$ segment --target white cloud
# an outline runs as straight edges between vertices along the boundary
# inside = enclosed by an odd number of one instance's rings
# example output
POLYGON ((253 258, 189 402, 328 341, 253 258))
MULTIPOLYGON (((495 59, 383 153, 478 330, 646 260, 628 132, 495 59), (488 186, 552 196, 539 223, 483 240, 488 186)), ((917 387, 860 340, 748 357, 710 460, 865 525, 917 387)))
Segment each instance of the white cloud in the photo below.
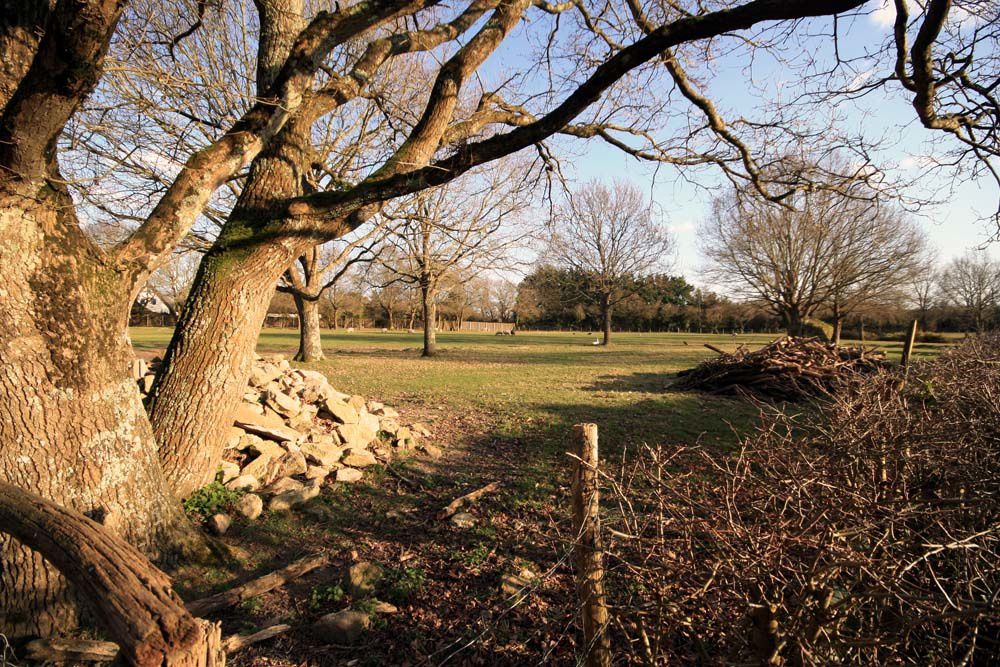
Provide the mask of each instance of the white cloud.
POLYGON ((878 6, 869 14, 869 18, 876 24, 883 27, 887 27, 892 26, 895 20, 896 16, 895 8, 890 0, 875 0, 874 4, 878 6))
POLYGON ((176 175, 183 165, 179 162, 168 156, 162 154, 155 150, 144 148, 139 148, 132 157, 139 164, 146 168, 159 174, 172 177, 176 175))
MULTIPOLYGON (((894 24, 896 17, 895 7, 892 0, 873 0, 872 4, 873 8, 869 15, 869 19, 878 26, 888 28, 894 24)), ((956 24, 965 29, 973 28, 984 21, 983 17, 961 7, 952 7, 948 17, 949 23, 956 24)), ((916 7, 914 13, 920 8, 916 7)))
POLYGON ((910 155, 900 160, 898 164, 899 168, 905 170, 922 169, 933 166, 937 163, 931 156, 925 155, 910 155))
POLYGON ((690 233, 696 231, 696 224, 692 222, 686 222, 682 223, 676 223, 668 225, 668 229, 672 232, 677 233, 690 233))

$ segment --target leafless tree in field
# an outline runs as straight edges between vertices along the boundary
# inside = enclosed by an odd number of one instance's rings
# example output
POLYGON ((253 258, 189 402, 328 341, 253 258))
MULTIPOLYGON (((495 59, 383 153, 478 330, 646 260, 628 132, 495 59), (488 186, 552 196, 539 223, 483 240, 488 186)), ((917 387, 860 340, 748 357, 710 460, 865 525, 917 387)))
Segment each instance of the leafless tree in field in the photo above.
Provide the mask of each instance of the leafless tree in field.
POLYGON ((380 255, 379 260, 397 281, 415 286, 420 292, 424 334, 423 356, 430 357, 436 353, 437 304, 442 287, 463 275, 467 276, 487 269, 496 271, 512 268, 517 261, 516 252, 524 247, 531 235, 520 217, 531 189, 526 173, 511 163, 502 163, 461 185, 443 186, 422 192, 412 198, 387 207, 382 213, 390 220, 391 229, 386 241, 395 251, 380 255))
POLYGON ((828 306, 834 329, 833 342, 839 344, 844 319, 864 309, 901 301, 902 292, 922 269, 923 253, 926 247, 925 237, 915 223, 896 210, 869 204, 857 209, 854 218, 845 220, 846 225, 837 231, 833 252, 833 263, 830 278, 833 286, 828 306))
POLYGON ((300 339, 299 349, 294 358, 299 361, 318 361, 324 358, 321 341, 320 318, 320 301, 329 290, 333 289, 351 268, 362 263, 369 263, 375 259, 374 252, 383 228, 376 224, 357 238, 345 243, 332 243, 314 246, 301 255, 285 272, 276 289, 280 292, 291 294, 295 302, 299 319, 300 339))
POLYGON ((926 331, 928 327, 929 313, 936 303, 940 296, 939 288, 938 261, 937 253, 929 247, 918 261, 917 269, 910 283, 905 290, 909 298, 907 300, 918 313, 919 326, 926 331))
POLYGON ((579 279, 581 293, 594 296, 600 311, 603 334, 602 345, 610 344, 613 307, 632 293, 635 279, 665 267, 672 261, 673 239, 652 209, 652 205, 637 187, 625 181, 616 181, 610 185, 592 181, 574 191, 558 209, 550 222, 551 234, 547 251, 547 259, 557 265, 571 270, 579 279))
POLYGON ((853 196, 849 186, 815 191, 794 198, 790 206, 779 206, 751 198, 726 195, 716 200, 711 217, 702 224, 702 246, 709 262, 706 273, 742 296, 764 300, 775 314, 784 320, 790 334, 800 334, 804 321, 829 308, 834 318, 834 338, 838 339, 844 316, 909 284, 919 267, 919 261, 925 242, 918 228, 892 207, 863 195, 853 196))
POLYGON ((943 296, 952 303, 964 309, 970 318, 976 331, 982 331, 990 311, 1000 306, 1000 262, 993 260, 985 250, 972 251, 954 259, 939 273, 939 288, 943 296))

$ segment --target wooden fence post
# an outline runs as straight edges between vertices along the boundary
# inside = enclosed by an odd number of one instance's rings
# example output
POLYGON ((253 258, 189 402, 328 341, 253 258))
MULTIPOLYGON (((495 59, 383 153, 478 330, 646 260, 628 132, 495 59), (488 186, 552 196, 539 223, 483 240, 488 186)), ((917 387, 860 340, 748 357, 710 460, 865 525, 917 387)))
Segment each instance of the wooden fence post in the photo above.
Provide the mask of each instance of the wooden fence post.
POLYGON ((918 324, 918 320, 914 319, 903 347, 901 361, 901 365, 904 369, 908 366, 912 353, 916 338, 918 324))
POLYGON ((578 457, 573 474, 572 493, 575 538, 574 553, 578 594, 581 606, 586 656, 584 664, 588 667, 608 667, 611 663, 610 638, 608 634, 608 618, 603 579, 603 555, 600 536, 598 476, 598 428, 596 424, 576 424, 573 429, 574 452, 578 457))

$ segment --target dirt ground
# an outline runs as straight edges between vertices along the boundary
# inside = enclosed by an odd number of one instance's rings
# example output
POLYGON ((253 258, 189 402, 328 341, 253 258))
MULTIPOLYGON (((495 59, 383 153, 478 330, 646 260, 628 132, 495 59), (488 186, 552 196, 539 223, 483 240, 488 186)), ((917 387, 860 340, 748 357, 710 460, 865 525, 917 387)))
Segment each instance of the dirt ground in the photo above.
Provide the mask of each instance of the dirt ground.
POLYGON ((420 407, 397 405, 409 420, 427 422, 445 455, 436 460, 421 454, 400 458, 354 485, 325 486, 321 495, 296 512, 268 515, 255 522, 237 522, 223 539, 239 562, 227 567, 185 568, 174 573, 176 587, 189 600, 242 582, 315 552, 329 555, 332 565, 312 572, 284 588, 251 599, 215 617, 224 621, 224 634, 248 632, 280 622, 296 627, 287 634, 241 651, 230 659, 233 665, 497 665, 574 664, 576 630, 572 597, 572 570, 567 543, 570 515, 566 480, 540 480, 520 466, 521 443, 492 436, 496 431, 488 415, 447 416, 420 407), (313 636, 309 627, 319 616, 349 608, 368 609, 373 603, 352 598, 342 591, 345 568, 357 560, 378 563, 385 572, 374 597, 397 606, 397 613, 373 615, 373 625, 354 646, 332 645, 313 636), (496 480, 501 482, 501 489, 467 508, 477 519, 474 527, 460 528, 434 515, 453 499, 496 480), (519 576, 504 586, 505 575, 519 576))

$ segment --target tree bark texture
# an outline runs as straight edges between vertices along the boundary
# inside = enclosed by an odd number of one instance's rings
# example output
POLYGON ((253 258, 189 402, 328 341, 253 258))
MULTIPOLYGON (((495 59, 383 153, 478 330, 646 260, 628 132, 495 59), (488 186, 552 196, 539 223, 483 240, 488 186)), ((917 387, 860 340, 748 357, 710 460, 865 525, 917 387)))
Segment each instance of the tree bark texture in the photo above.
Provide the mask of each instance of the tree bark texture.
POLYGON ((164 364, 151 393, 149 413, 160 448, 160 457, 169 486, 182 498, 211 481, 220 462, 226 430, 248 379, 256 343, 278 277, 316 240, 282 231, 284 223, 276 210, 291 193, 302 193, 303 169, 308 167, 310 121, 295 118, 253 163, 245 186, 216 243, 203 258, 164 359, 164 364))
POLYGON ((70 581, 92 610, 100 625, 121 648, 114 664, 144 667, 217 667, 225 664, 225 655, 222 649, 221 625, 194 618, 185 608, 182 599, 172 590, 170 579, 155 567, 135 548, 90 519, 10 484, 0 482, 0 532, 9 535, 42 556, 70 581))
POLYGON ((297 295, 293 296, 299 317, 299 348, 294 358, 295 361, 312 362, 321 360, 325 358, 322 348, 319 301, 297 295))
POLYGON ((297 255, 296 250, 277 243, 267 243, 251 249, 214 248, 203 259, 191 292, 164 358, 164 364, 151 393, 149 412, 159 446, 160 460, 168 483, 178 497, 185 497, 211 481, 221 460, 222 446, 235 409, 242 398, 254 357, 256 342, 278 277, 297 255))
MULTIPOLYGON (((45 181, 9 181, 0 191, 0 265, 5 269, 0 289, 0 482, 28 489, 72 511, 87 514, 146 553, 155 554, 160 540, 171 535, 193 536, 178 504, 166 487, 157 460, 153 434, 130 369, 134 357, 127 334, 130 282, 79 230, 68 192, 45 181)), ((77 620, 74 596, 61 575, 38 555, 6 536, 0 536, 0 627, 6 636, 46 635, 75 626, 77 620)))

